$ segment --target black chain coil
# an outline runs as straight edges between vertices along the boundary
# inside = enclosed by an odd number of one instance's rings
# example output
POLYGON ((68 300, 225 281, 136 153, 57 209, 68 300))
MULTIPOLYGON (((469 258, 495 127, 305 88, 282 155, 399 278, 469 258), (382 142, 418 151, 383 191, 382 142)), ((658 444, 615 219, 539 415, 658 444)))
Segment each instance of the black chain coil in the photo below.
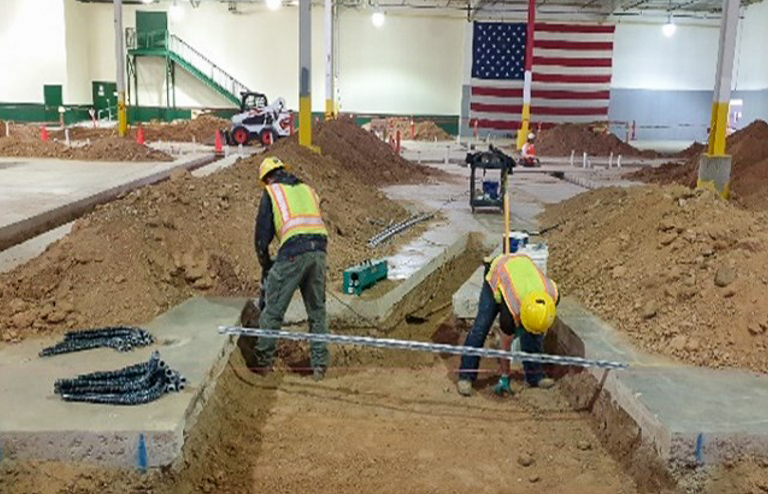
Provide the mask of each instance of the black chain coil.
POLYGON ((64 340, 40 351, 39 356, 44 357, 103 347, 110 348, 123 352, 131 351, 133 348, 151 345, 154 341, 153 336, 146 330, 139 328, 119 326, 68 332, 64 335, 64 340))
POLYGON ((72 379, 59 379, 54 384, 54 393, 58 394, 66 401, 84 402, 101 404, 132 405, 143 404, 156 400, 164 394, 170 392, 182 391, 186 385, 186 378, 176 371, 168 368, 164 361, 160 359, 159 352, 155 351, 147 362, 137 364, 113 371, 104 371, 91 373, 78 376, 72 379))

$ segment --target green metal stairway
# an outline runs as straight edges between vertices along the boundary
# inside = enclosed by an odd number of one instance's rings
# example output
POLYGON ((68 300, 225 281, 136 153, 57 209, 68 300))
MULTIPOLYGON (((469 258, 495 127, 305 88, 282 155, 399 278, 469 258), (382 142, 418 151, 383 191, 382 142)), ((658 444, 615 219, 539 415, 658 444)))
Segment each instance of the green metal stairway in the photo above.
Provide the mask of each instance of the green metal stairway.
MULTIPOLYGON (((166 30, 145 32, 139 32, 129 27, 126 31, 126 44, 128 55, 128 66, 129 80, 132 76, 134 89, 138 87, 136 64, 137 57, 163 57, 166 61, 166 77, 167 105, 175 107, 175 65, 179 66, 194 76, 200 81, 236 105, 240 105, 241 93, 249 91, 247 87, 186 42, 166 30)), ((134 104, 138 105, 138 90, 134 94, 134 104)), ((130 97, 130 82, 129 84, 129 99, 130 97)))

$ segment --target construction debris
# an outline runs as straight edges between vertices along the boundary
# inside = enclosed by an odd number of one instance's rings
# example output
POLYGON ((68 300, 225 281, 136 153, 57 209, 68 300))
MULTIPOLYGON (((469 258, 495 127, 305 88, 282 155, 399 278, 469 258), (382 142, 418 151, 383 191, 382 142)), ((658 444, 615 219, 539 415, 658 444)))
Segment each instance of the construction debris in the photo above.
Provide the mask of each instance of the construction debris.
MULTIPOLYGON (((200 179, 186 172, 173 174, 170 181, 139 189, 103 206, 76 222, 70 234, 48 247, 42 255, 0 276, 0 341, 19 341, 33 334, 60 333, 76 327, 98 327, 125 324, 140 325, 187 298, 199 294, 243 296, 258 293, 260 273, 253 246, 253 228, 258 205, 263 189, 259 184, 257 171, 261 157, 254 157, 200 179)), ((278 143, 270 151, 290 165, 291 170, 317 190, 330 236, 328 268, 330 286, 339 286, 343 269, 372 256, 366 241, 380 229, 367 218, 388 218, 399 222, 409 217, 409 213, 374 187, 389 175, 393 181, 404 181, 409 177, 386 171, 412 169, 416 178, 425 176, 427 172, 394 156, 386 144, 359 128, 340 122, 332 126, 342 130, 326 142, 358 141, 355 159, 342 163, 334 157, 334 148, 325 147, 320 155, 298 145, 294 138, 278 143), (372 180, 371 156, 377 157, 378 180, 372 180)), ((397 245, 388 245, 375 250, 378 258, 392 253, 397 245)), ((420 232, 416 227, 403 236, 404 241, 420 232)))
POLYGON ((549 269, 565 295, 575 296, 589 308, 631 336, 638 345, 653 353, 664 354, 692 364, 713 367, 736 367, 768 372, 768 340, 754 328, 768 326, 768 308, 763 302, 768 280, 768 228, 765 214, 746 211, 721 200, 712 193, 676 186, 646 186, 624 189, 610 188, 591 191, 547 208, 544 220, 561 222, 560 228, 548 235, 550 250, 549 269))
POLYGON ((658 158, 659 154, 653 151, 642 151, 622 141, 617 137, 603 128, 596 128, 590 124, 560 124, 550 129, 544 130, 539 133, 536 140, 536 146, 537 154, 543 156, 570 156, 573 151, 579 157, 586 153, 592 156, 603 156, 607 157, 611 154, 617 157, 621 155, 627 157, 658 158))
POLYGON ((83 146, 71 147, 59 142, 51 141, 42 141, 39 137, 33 138, 21 138, 12 134, 12 137, 0 137, 0 156, 13 157, 34 157, 89 161, 101 161, 162 162, 173 161, 172 157, 165 153, 137 143, 133 140, 114 137, 99 139, 83 146))
MULTIPOLYGON (((757 120, 727 138, 727 151, 732 157, 731 181, 730 190, 734 199, 740 204, 749 209, 758 210, 768 209, 768 196, 765 192, 768 185, 768 122, 757 120)), ((665 184, 676 183, 691 187, 696 185, 699 162, 705 146, 695 144, 682 153, 689 158, 684 164, 670 163, 657 168, 644 168, 628 176, 628 178, 654 183, 665 184)))
POLYGON ((451 140, 451 136, 433 121, 429 120, 421 120, 415 121, 410 118, 404 117, 392 117, 384 119, 374 119, 366 125, 366 128, 382 136, 393 137, 399 132, 402 140, 433 141, 442 141, 451 140))

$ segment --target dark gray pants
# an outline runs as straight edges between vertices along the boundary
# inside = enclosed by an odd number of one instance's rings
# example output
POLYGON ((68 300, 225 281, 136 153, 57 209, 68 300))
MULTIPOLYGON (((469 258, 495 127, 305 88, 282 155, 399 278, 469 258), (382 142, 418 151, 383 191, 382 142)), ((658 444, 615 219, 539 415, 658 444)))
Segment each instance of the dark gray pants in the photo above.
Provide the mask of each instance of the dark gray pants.
MULTIPOLYGON (((293 295, 298 287, 301 292, 308 318, 309 332, 323 334, 327 332, 325 298, 326 274, 326 252, 315 251, 302 254, 288 259, 276 261, 270 270, 266 282, 266 305, 260 316, 259 326, 264 329, 281 329, 284 316, 293 295)), ((276 348, 276 339, 259 337, 256 349, 257 364, 259 368, 269 368, 272 364, 276 348)), ((310 342, 310 360, 313 368, 326 368, 328 364, 328 352, 325 343, 310 342)))

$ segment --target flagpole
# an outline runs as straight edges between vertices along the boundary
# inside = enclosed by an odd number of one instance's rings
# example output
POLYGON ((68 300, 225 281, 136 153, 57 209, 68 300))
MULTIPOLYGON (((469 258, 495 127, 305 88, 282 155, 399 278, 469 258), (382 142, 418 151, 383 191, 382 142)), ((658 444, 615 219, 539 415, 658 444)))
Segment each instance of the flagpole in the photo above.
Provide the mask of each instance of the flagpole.
POLYGON ((530 126, 530 111, 532 80, 532 70, 535 22, 536 0, 528 0, 528 12, 525 61, 525 69, 523 95, 523 106, 520 127, 517 136, 517 149, 521 150, 526 141, 530 126))

